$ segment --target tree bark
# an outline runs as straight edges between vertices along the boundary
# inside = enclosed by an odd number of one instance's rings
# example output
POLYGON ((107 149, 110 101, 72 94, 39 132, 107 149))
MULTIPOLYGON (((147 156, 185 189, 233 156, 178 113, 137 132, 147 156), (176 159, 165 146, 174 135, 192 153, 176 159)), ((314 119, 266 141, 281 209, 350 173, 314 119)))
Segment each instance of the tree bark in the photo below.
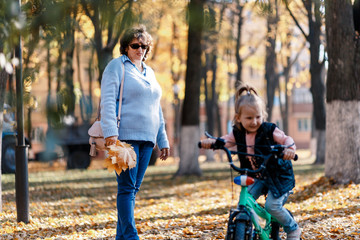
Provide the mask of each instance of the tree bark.
MULTIPOLYGON (((207 119, 206 124, 206 131, 210 133, 210 134, 214 134, 213 129, 214 131, 214 115, 212 114, 213 108, 213 104, 212 97, 210 97, 210 93, 211 89, 209 91, 209 85, 207 79, 208 72, 210 68, 210 53, 205 52, 207 53, 203 54, 205 55, 205 62, 203 66, 202 67, 202 76, 204 85, 205 105, 207 119)), ((206 43, 209 40, 205 39, 204 39, 206 43)))
POLYGON ((180 116, 181 104, 179 96, 179 92, 180 90, 178 84, 182 75, 182 71, 178 69, 176 63, 175 59, 179 60, 180 64, 184 63, 183 59, 181 55, 180 47, 180 43, 178 35, 178 27, 175 20, 172 25, 172 38, 170 52, 170 58, 171 66, 170 70, 173 82, 174 104, 173 102, 174 116, 174 142, 172 147, 173 151, 172 152, 174 157, 179 157, 180 147, 180 116))
POLYGON ((74 91, 74 79, 73 74, 74 72, 73 65, 74 47, 75 49, 74 42, 74 33, 72 30, 71 37, 69 34, 68 39, 70 43, 70 45, 68 49, 66 49, 66 55, 65 53, 66 58, 65 75, 64 82, 65 80, 67 95, 65 99, 62 99, 66 102, 67 108, 66 115, 69 115, 74 116, 75 114, 75 103, 76 99, 74 91))
POLYGON ((358 100, 348 101, 335 100, 327 103, 327 118, 326 147, 327 149, 326 153, 325 176, 334 178, 336 182, 341 183, 350 183, 348 182, 360 183, 360 146, 359 142, 360 136, 360 103, 358 100))
MULTIPOLYGON (((284 68, 284 73, 283 73, 285 81, 285 83, 284 96, 285 100, 283 105, 281 99, 280 100, 280 105, 281 115, 283 123, 282 129, 287 135, 288 133, 289 128, 288 126, 289 120, 288 122, 289 116, 289 104, 288 89, 287 85, 289 81, 290 77, 290 73, 291 65, 290 56, 288 56, 286 61, 287 65, 284 68)), ((281 92, 280 87, 279 88, 279 92, 281 92)))
POLYGON ((316 159, 315 164, 324 164, 325 160, 325 149, 326 141, 325 134, 326 122, 325 99, 325 86, 323 77, 322 73, 324 66, 324 62, 319 62, 320 56, 320 48, 321 44, 320 39, 322 22, 320 10, 320 2, 317 0, 313 0, 314 8, 314 14, 312 14, 312 5, 310 0, 306 7, 308 13, 309 27, 309 31, 308 40, 310 44, 310 64, 311 86, 310 90, 312 94, 313 98, 313 113, 315 124, 315 135, 317 143, 316 159))
POLYGON ((201 41, 203 26, 203 14, 205 0, 191 0, 188 7, 189 13, 188 47, 186 77, 185 96, 183 106, 181 123, 182 127, 181 132, 180 157, 179 168, 175 176, 192 175, 201 175, 201 170, 199 166, 197 143, 200 137, 199 126, 199 115, 201 72, 201 41))
POLYGON ((360 68, 358 67, 360 63, 360 41, 355 32, 353 16, 353 10, 350 1, 344 0, 326 0, 326 29, 329 63, 328 76, 326 86, 327 91, 326 108, 327 112, 326 127, 326 151, 325 174, 328 177, 332 177, 337 183, 347 183, 349 182, 360 183, 360 88, 360 68))
POLYGON ((268 120, 272 122, 272 112, 275 94, 275 90, 279 87, 279 75, 277 69, 277 55, 275 51, 276 45, 277 26, 279 20, 278 15, 277 4, 277 0, 272 5, 272 9, 275 9, 269 13, 267 21, 267 38, 266 51, 265 72, 265 76, 267 87, 266 86, 267 96, 267 102, 268 120))
POLYGON ((199 150, 196 143, 200 140, 200 135, 199 126, 182 126, 181 131, 180 157, 179 167, 174 177, 183 176, 187 176, 191 175, 200 176, 202 175, 202 171, 199 164, 198 158, 199 154, 199 150))
MULTIPOLYGON (((217 72, 218 64, 217 66, 218 54, 217 55, 218 48, 218 44, 219 34, 221 30, 223 17, 226 8, 225 4, 222 6, 218 17, 215 8, 215 4, 211 2, 207 3, 208 8, 207 15, 205 15, 205 19, 207 19, 207 27, 204 31, 203 42, 203 47, 205 54, 205 63, 203 67, 202 77, 204 80, 205 104, 206 104, 207 126, 206 130, 212 135, 217 136, 221 136, 221 125, 219 105, 218 100, 219 102, 218 92, 216 87, 217 85, 217 72), (211 84, 208 84, 207 78, 208 72, 212 72, 211 84), (209 86, 211 88, 208 90, 209 86)), ((215 157, 214 151, 206 151, 206 161, 209 162, 215 161, 214 155, 215 157)))
POLYGON ((240 51, 242 34, 241 35, 242 31, 243 20, 242 13, 244 6, 239 3, 237 3, 238 16, 237 31, 236 45, 235 54, 237 66, 236 78, 235 81, 235 89, 238 89, 242 84, 242 76, 243 60, 240 55, 240 51))
POLYGON ((5 70, 4 69, 0 69, 0 137, 1 135, 0 140, 0 212, 2 212, 2 187, 1 180, 2 172, 1 174, 2 156, 2 140, 3 122, 3 109, 5 97, 5 90, 6 86, 7 74, 5 70))

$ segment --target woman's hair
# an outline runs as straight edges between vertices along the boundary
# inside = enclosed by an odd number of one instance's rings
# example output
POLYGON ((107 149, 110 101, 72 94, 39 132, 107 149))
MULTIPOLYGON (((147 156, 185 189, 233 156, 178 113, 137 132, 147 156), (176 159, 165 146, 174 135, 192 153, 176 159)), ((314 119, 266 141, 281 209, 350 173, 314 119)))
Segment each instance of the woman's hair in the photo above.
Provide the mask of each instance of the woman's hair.
POLYGON ((262 114, 264 120, 266 119, 268 115, 266 109, 265 103, 262 98, 259 97, 257 91, 252 87, 248 85, 243 85, 236 91, 235 98, 235 114, 234 119, 233 121, 236 126, 240 127, 238 121, 237 123, 236 119, 239 115, 240 117, 243 107, 253 107, 258 109, 262 114))
POLYGON ((129 46, 130 43, 135 39, 137 39, 148 46, 148 48, 143 58, 143 62, 147 59, 148 53, 150 53, 152 48, 153 40, 150 34, 146 31, 146 27, 144 25, 140 25, 140 26, 130 28, 126 30, 125 31, 120 40, 120 53, 123 54, 127 55, 127 51, 126 50, 129 46))

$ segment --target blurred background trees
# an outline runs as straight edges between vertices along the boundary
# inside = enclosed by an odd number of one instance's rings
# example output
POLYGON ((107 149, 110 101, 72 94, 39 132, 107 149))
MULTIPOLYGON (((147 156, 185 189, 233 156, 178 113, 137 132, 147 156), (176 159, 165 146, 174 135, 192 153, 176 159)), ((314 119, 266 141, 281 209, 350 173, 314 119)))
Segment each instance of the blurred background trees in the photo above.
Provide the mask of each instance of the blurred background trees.
MULTIPOLYGON (((119 39, 124 29, 133 24, 144 24, 154 38, 154 48, 148 64, 154 68, 159 82, 163 89, 163 107, 174 157, 181 161, 196 162, 193 167, 185 167, 179 175, 199 173, 197 158, 198 150, 193 147, 205 130, 217 136, 227 133, 233 117, 233 97, 236 87, 243 83, 254 85, 268 104, 269 120, 277 123, 286 133, 294 137, 300 149, 313 147, 317 164, 325 161, 325 128, 326 124, 325 97, 325 82, 329 91, 336 88, 328 83, 327 71, 330 66, 327 43, 332 35, 325 38, 325 14, 327 6, 332 6, 333 1, 307 0, 280 1, 210 0, 172 1, 148 0, 77 0, 73 1, 55 0, 22 0, 22 11, 13 7, 15 1, 7 0, 0 3, 0 46, 1 82, 5 87, 0 89, 0 100, 14 106, 14 87, 12 69, 17 60, 12 60, 17 37, 21 31, 23 42, 23 74, 28 138, 32 140, 33 146, 45 142, 46 131, 53 128, 62 128, 66 125, 86 125, 93 120, 97 108, 101 75, 107 63, 113 58, 119 56, 119 39), (199 134, 185 142, 183 130, 190 125, 199 134), (196 5, 200 7, 194 23, 191 8, 196 5), (186 151, 188 156, 182 156, 186 151), (192 30, 193 23, 196 30, 192 30)), ((346 3, 350 21, 354 25, 357 19, 353 14, 353 4, 346 3)), ((207 160, 212 160, 218 156, 209 155, 207 160)), ((355 80, 359 81, 358 75, 354 75, 355 80)), ((359 39, 357 34, 351 39, 359 39)), ((354 6, 360 1, 356 0, 354 6)))

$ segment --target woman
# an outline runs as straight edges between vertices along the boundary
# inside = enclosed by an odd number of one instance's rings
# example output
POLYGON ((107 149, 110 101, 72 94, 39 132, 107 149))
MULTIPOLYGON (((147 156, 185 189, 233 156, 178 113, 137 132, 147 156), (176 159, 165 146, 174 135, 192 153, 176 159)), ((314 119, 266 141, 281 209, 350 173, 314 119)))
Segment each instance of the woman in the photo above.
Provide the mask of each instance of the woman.
POLYGON ((152 37, 146 31, 145 27, 141 26, 127 29, 120 40, 120 51, 122 56, 109 62, 102 76, 101 89, 101 124, 107 146, 114 144, 117 139, 128 143, 132 145, 137 155, 137 163, 136 167, 123 171, 119 176, 117 173, 118 190, 117 199, 118 221, 117 226, 116 239, 139 239, 135 225, 134 213, 135 199, 136 194, 139 190, 141 184, 150 159, 153 148, 156 143, 161 151, 160 158, 165 161, 169 155, 169 144, 166 133, 162 110, 160 105, 161 93, 161 89, 155 77, 153 70, 144 63, 148 54, 151 50, 152 42, 152 37), (119 129, 117 126, 117 115, 119 92, 123 69, 125 70, 121 114, 121 119, 119 129))

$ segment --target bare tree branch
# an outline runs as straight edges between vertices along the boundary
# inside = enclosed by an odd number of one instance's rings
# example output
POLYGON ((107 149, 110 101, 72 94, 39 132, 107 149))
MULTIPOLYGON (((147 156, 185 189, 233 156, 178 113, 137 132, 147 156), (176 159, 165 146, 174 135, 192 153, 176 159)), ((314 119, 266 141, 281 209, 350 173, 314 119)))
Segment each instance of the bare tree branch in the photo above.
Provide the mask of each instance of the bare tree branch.
POLYGON ((309 41, 308 36, 304 31, 302 27, 301 26, 293 13, 289 7, 288 2, 287 0, 285 2, 286 9, 288 10, 288 11, 290 15, 294 21, 295 23, 302 33, 304 37, 307 41, 309 41))

